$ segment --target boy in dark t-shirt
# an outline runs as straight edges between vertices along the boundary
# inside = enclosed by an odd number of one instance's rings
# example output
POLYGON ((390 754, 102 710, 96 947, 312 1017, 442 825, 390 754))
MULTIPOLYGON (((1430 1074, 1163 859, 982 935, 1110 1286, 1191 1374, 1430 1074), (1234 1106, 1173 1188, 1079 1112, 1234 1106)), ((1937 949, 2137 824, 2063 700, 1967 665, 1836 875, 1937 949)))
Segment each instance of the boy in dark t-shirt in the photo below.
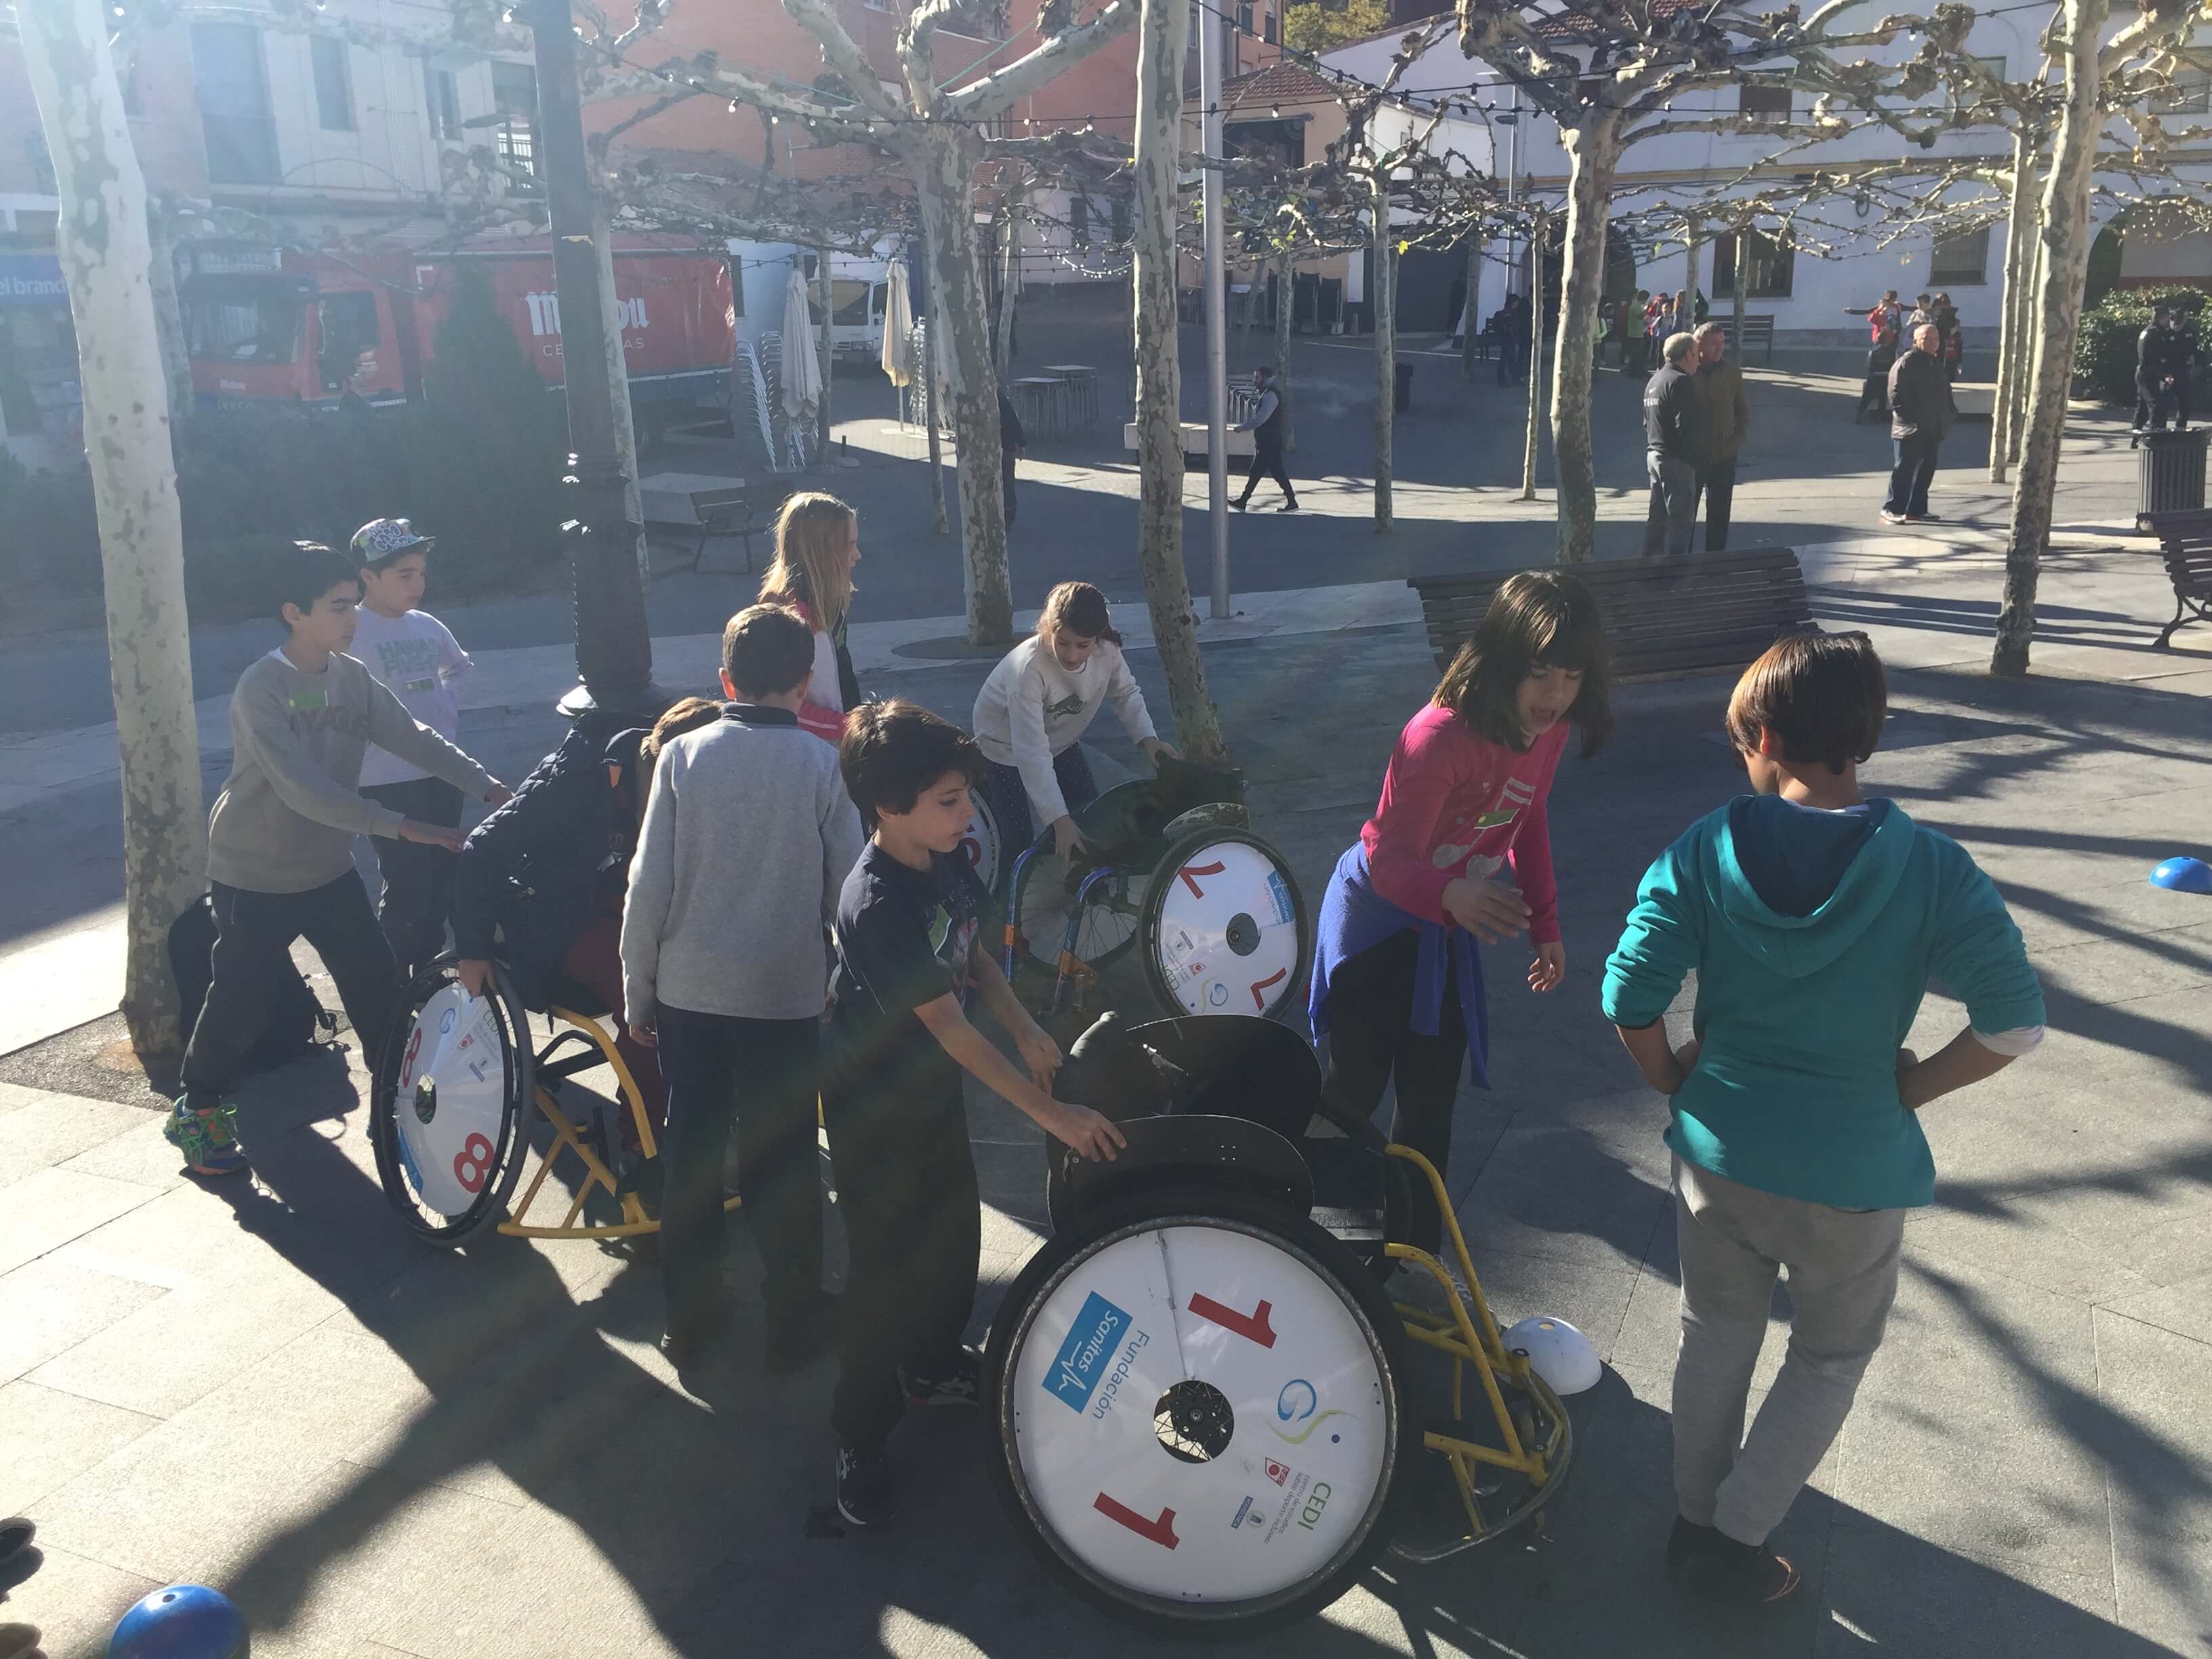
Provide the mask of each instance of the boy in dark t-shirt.
POLYGON ((854 1526, 883 1524, 895 1510, 884 1446, 908 1399, 925 1405, 980 1405, 979 1355, 961 1341, 975 1297, 981 1202, 964 1113, 962 1073, 969 1073, 1085 1157, 1111 1158, 1123 1139, 1109 1121, 1085 1107, 1054 1101, 1048 1091, 1061 1054, 1018 1001, 986 945, 990 895, 955 849, 974 816, 969 790, 983 775, 983 757, 968 734, 912 702, 866 703, 853 713, 840 751, 845 784, 872 837, 842 890, 832 932, 836 961, 822 1100, 848 1241, 849 1271, 841 1312, 840 1376, 833 1402, 838 1510, 854 1526), (1012 1035, 1026 1077, 966 1017, 971 994, 1012 1035))

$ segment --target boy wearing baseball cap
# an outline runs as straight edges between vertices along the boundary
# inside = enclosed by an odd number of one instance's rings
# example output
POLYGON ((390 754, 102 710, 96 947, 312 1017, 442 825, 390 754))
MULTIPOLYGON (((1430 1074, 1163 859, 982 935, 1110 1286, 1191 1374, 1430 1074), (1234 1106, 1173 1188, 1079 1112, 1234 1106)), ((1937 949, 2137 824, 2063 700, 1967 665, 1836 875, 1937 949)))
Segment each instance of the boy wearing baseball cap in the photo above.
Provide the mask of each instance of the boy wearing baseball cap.
MULTIPOLYGON (((442 623, 416 606, 425 591, 427 561, 435 538, 417 534, 405 518, 380 518, 360 526, 349 544, 363 591, 352 651, 373 678, 396 695, 412 717, 452 744, 457 738, 459 691, 474 665, 442 623)), ((440 953, 452 902, 454 854, 441 845, 386 840, 377 845, 382 880, 379 918, 400 968, 410 979, 440 953)), ((460 823, 461 793, 452 784, 384 750, 372 745, 362 757, 360 794, 417 822, 447 828, 460 823)))

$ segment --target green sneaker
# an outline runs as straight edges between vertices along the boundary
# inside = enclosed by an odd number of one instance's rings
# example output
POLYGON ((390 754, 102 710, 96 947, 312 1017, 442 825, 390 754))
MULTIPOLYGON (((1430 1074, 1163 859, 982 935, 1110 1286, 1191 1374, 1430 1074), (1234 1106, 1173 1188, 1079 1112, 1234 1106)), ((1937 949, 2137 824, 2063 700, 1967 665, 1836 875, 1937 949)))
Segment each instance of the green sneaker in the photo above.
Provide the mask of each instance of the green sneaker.
POLYGON ((250 1164, 238 1145, 235 1123, 237 1104, 229 1099, 215 1108, 202 1111, 187 1108, 185 1097, 179 1097, 163 1127, 164 1137, 184 1155, 188 1168, 194 1173, 213 1177, 246 1172, 250 1164))

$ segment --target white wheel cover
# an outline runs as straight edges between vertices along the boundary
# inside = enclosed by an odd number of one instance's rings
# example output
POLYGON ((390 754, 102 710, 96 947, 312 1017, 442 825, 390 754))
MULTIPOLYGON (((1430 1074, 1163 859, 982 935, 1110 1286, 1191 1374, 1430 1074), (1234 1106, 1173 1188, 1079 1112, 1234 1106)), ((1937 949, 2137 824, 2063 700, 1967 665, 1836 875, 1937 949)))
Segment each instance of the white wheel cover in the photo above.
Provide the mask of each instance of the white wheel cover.
POLYGON ((1145 1231, 1119 1241, 1082 1262, 1039 1305, 1007 1385, 1021 1478, 1050 1534, 1099 1576, 1133 1590, 1188 1603, 1241 1601, 1292 1590, 1324 1571, 1342 1552, 1371 1506, 1391 1445, 1392 1402, 1378 1359, 1341 1293, 1302 1260, 1262 1237, 1223 1226, 1185 1224, 1145 1231), (1186 1462, 1165 1449, 1154 1426, 1154 1407, 1170 1387, 1188 1377, 1211 1384, 1226 1397, 1235 1418, 1227 1446, 1207 1462, 1186 1462))
POLYGON ((1298 988, 1290 982, 1300 960, 1302 939, 1291 890, 1279 866, 1261 848, 1242 842, 1223 842, 1199 848, 1176 870, 1162 869, 1153 878, 1170 884, 1159 915, 1158 964, 1181 1011, 1192 1014, 1234 1013, 1264 1016, 1298 988))
POLYGON ((957 848, 987 889, 996 891, 1000 857, 1000 832, 985 797, 980 792, 971 790, 970 798, 974 817, 957 848))
POLYGON ((507 1057, 491 999, 471 997, 463 987, 453 983, 428 1000, 416 1018, 399 1070, 394 1105, 399 1152, 408 1182, 425 1207, 445 1217, 459 1216, 478 1201, 497 1153, 507 1094, 507 1057))

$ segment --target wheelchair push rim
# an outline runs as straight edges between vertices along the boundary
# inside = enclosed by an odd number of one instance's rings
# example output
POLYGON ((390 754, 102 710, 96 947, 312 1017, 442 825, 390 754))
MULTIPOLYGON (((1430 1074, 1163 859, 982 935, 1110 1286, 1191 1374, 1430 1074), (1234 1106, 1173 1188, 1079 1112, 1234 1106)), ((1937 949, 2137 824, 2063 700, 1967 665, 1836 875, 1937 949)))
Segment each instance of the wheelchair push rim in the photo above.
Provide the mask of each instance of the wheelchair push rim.
POLYGON ((1196 1015, 1233 1013, 1272 1017, 1304 992, 1304 972, 1310 930, 1303 896, 1287 864, 1273 847, 1248 831, 1206 828, 1175 844, 1155 872, 1143 903, 1141 922, 1145 969, 1153 993, 1169 1012, 1196 1015))
POLYGON ((450 959, 429 967, 410 987, 380 1061, 371 1121, 380 1176, 389 1200, 417 1237, 439 1243, 459 1243, 503 1215, 526 1162, 526 1111, 532 1097, 533 1066, 526 1012, 502 969, 483 997, 471 997, 454 975, 450 959))
POLYGON ((998 889, 1003 844, 1000 830, 983 791, 978 788, 969 791, 973 817, 957 849, 987 890, 995 894, 998 889))
POLYGON ((1131 872, 1118 866, 1096 866, 1079 876, 1054 852, 1048 830, 1015 863, 1011 911, 1024 949, 1034 964, 1056 975, 1064 950, 1092 971, 1102 969, 1127 952, 1139 934, 1138 906, 1131 901, 1131 872), (1103 878, 1085 888, 1084 876, 1103 873, 1103 878), (1074 921, 1074 938, 1069 939, 1071 920, 1074 921))
POLYGON ((991 1346, 986 1375, 997 1439, 991 1470, 1001 1498, 1045 1559, 1084 1597, 1133 1623, 1183 1634, 1240 1634, 1299 1619, 1338 1599, 1385 1545, 1395 1484, 1413 1446, 1402 1391, 1402 1336, 1385 1302, 1348 1253, 1310 1220, 1259 1198, 1181 1188, 1127 1201, 1048 1244, 1017 1282, 991 1346))

